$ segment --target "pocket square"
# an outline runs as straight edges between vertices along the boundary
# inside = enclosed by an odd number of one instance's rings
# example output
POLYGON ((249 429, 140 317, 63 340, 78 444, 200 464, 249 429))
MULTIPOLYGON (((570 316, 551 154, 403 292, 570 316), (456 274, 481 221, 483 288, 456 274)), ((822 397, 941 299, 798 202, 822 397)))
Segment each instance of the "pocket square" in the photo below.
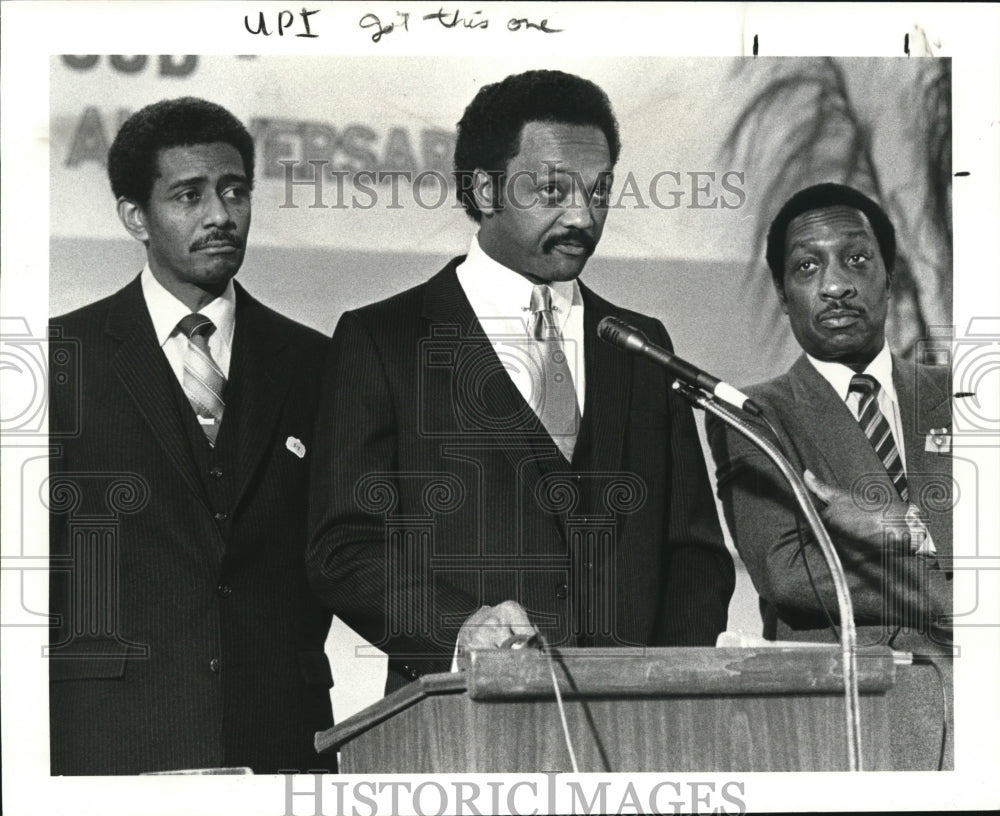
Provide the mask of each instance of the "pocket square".
POLYGON ((952 440, 949 428, 932 428, 928 432, 925 438, 925 452, 946 454, 951 452, 951 448, 952 440))
POLYGON ((286 440, 286 448, 294 454, 300 459, 304 458, 306 452, 306 448, 298 438, 291 436, 286 440))

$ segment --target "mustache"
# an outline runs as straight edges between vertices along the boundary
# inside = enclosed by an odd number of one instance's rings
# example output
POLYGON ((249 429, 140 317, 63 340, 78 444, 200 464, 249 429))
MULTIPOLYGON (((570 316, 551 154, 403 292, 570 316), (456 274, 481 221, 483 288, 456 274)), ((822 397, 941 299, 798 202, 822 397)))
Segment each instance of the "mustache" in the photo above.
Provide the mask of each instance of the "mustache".
POLYGON ((557 245, 565 243, 576 243, 583 247, 586 253, 590 256, 596 249, 596 242, 590 234, 582 230, 572 228, 563 233, 550 237, 543 244, 543 251, 547 253, 551 252, 557 245))
POLYGON ((228 244, 236 248, 243 248, 244 242, 238 234, 219 230, 213 230, 212 232, 195 240, 189 247, 189 251, 193 252, 203 249, 212 244, 228 244))
POLYGON ((817 317, 821 318, 833 312, 852 313, 859 315, 865 314, 866 310, 862 307, 853 303, 837 301, 829 304, 818 313, 817 317))

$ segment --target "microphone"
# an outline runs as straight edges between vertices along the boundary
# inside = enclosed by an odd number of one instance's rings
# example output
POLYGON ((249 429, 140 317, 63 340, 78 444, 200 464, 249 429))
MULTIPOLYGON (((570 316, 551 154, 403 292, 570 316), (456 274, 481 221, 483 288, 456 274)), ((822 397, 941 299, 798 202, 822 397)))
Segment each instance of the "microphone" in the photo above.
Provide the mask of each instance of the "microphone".
POLYGON ((761 416, 762 410, 742 392, 713 376, 699 369, 668 351, 650 342, 642 332, 617 318, 609 316, 602 319, 598 326, 598 335, 607 342, 630 352, 643 355, 666 368, 675 378, 709 393, 718 399, 755 416, 761 416))

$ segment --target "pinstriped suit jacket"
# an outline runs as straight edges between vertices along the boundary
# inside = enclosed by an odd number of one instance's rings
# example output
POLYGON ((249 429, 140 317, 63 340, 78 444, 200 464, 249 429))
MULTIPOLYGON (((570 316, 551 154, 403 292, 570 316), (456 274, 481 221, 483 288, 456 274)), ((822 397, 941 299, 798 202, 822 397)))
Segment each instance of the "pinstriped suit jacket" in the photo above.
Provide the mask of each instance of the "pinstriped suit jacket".
POLYGON ((59 450, 51 465, 51 608, 59 621, 51 636, 50 685, 52 774, 123 774, 205 767, 248 766, 257 772, 324 767, 312 748, 313 733, 332 724, 328 689, 332 682, 323 647, 331 618, 310 595, 304 569, 308 467, 319 377, 329 340, 261 305, 237 285, 236 326, 224 418, 216 451, 228 447, 234 457, 203 473, 191 441, 192 413, 156 340, 138 279, 110 297, 52 321, 52 331, 75 349, 68 359, 52 353, 50 430, 59 450), (289 436, 299 439, 308 451, 302 459, 285 446, 289 436))
POLYGON ((516 359, 500 359, 484 333, 454 273, 460 257, 427 282, 380 303, 343 314, 336 330, 320 408, 311 505, 312 539, 307 564, 318 597, 361 634, 390 654, 388 692, 426 672, 447 671, 459 626, 479 605, 517 599, 552 643, 680 645, 711 645, 724 626, 734 581, 731 559, 724 546, 691 411, 673 393, 663 372, 645 360, 629 357, 597 338, 596 325, 607 314, 635 323, 660 345, 671 345, 660 322, 616 307, 583 286, 587 399, 572 469, 568 466, 502 367, 516 359))

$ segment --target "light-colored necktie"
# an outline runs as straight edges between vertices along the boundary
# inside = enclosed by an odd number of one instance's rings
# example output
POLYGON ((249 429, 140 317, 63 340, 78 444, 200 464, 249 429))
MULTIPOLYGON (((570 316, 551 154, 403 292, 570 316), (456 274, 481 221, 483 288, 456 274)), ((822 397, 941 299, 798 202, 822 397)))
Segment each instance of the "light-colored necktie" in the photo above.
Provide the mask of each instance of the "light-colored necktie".
POLYGON ((215 330, 215 326, 210 319, 198 314, 189 314, 178 323, 178 329, 189 339, 183 360, 183 388, 197 416, 210 445, 214 446, 225 407, 223 396, 226 378, 212 357, 208 344, 208 336, 215 330))
POLYGON ((858 393, 860 397, 858 417, 858 422, 886 470, 901 499, 908 502, 908 486, 900 455, 889 424, 878 406, 878 394, 881 386, 873 376, 862 374, 855 374, 851 380, 849 391, 858 393))
POLYGON ((575 387, 563 346, 561 333, 556 323, 551 301, 551 292, 547 284, 534 285, 529 306, 532 313, 532 336, 537 342, 540 364, 540 377, 533 377, 536 392, 531 403, 541 422, 567 461, 571 461, 579 428, 580 416, 575 387))

